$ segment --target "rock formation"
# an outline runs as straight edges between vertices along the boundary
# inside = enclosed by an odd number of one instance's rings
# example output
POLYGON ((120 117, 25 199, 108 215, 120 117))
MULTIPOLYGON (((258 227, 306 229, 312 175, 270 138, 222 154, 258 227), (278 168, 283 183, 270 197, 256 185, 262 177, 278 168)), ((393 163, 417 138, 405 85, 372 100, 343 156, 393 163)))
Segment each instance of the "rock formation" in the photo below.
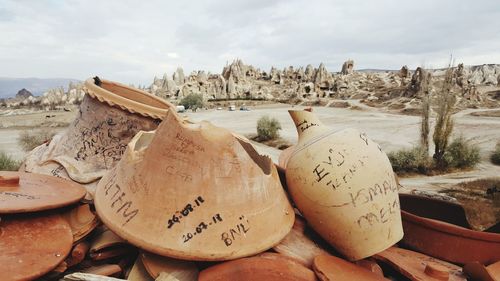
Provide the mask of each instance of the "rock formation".
POLYGON ((349 60, 345 62, 344 61, 342 68, 341 73, 345 75, 354 73, 353 72, 354 66, 354 62, 353 60, 349 60))

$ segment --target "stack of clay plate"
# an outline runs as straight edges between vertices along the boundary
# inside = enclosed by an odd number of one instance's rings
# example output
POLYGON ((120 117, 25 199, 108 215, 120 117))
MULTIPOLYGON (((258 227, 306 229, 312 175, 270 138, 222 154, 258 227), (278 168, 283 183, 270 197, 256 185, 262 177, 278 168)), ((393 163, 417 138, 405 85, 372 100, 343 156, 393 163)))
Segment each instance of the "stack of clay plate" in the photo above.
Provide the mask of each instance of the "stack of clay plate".
POLYGON ((76 206, 76 214, 70 214, 73 212, 70 206, 74 206, 85 196, 86 190, 81 186, 70 181, 45 175, 11 172, 0 172, 0 280, 4 281, 13 280, 30 280, 40 277, 57 267, 66 257, 69 253, 75 240, 80 238, 93 226, 88 226, 90 220, 86 218, 78 221, 80 207, 76 206), (71 218, 67 221, 65 217, 71 218), (72 232, 73 228, 76 232, 72 232))
POLYGON ((105 173, 116 165, 121 158, 129 141, 141 130, 149 131, 156 128, 168 109, 173 108, 171 104, 144 91, 118 83, 97 78, 86 80, 84 87, 85 95, 81 104, 76 118, 66 130, 55 136, 49 143, 40 145, 27 155, 22 171, 45 174, 66 178, 81 184, 87 188, 89 193, 86 199, 91 199, 92 195, 99 180, 105 173))

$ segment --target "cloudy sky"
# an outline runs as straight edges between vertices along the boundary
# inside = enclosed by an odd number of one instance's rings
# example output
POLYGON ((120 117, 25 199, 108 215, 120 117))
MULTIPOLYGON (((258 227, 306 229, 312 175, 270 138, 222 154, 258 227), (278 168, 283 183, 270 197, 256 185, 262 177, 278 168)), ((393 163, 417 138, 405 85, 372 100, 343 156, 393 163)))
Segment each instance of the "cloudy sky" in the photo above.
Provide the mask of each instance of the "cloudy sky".
POLYGON ((351 57, 355 62, 355 68, 399 69, 404 63, 409 66, 444 67, 452 54, 456 61, 468 64, 500 63, 500 4, 497 0, 485 1, 443 1, 427 0, 409 1, 393 0, 373 1, 257 0, 184 1, 72 0, 61 1, 27 0, 0 0, 0 77, 60 77, 82 79, 95 75, 122 82, 138 84, 149 84, 154 76, 172 72, 181 65, 186 73, 200 69, 218 73, 227 62, 240 58, 246 63, 268 70, 272 65, 282 68, 289 65, 298 66, 325 64, 330 71, 339 71, 343 62, 351 57))

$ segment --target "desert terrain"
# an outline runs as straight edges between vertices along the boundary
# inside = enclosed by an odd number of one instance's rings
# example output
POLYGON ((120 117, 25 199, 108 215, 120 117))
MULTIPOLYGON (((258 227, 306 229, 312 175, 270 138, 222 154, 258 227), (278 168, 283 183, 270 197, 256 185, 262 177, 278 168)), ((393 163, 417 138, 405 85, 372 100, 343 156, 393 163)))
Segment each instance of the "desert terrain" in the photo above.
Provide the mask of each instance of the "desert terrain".
MULTIPOLYGON (((364 105, 357 100, 345 100, 356 109, 315 106, 313 110, 323 122, 334 130, 341 130, 347 128, 355 128, 365 133, 382 147, 385 152, 394 151, 403 148, 409 148, 418 143, 420 123, 420 117, 394 113, 384 109, 375 108, 364 105)), ((498 176, 500 172, 500 167, 492 164, 489 160, 489 155, 500 138, 500 117, 489 117, 488 112, 495 112, 496 109, 466 109, 454 114, 455 126, 453 137, 461 134, 481 148, 481 162, 474 170, 457 172, 434 176, 412 176, 400 178, 400 183, 404 188, 401 192, 408 192, 414 189, 422 190, 435 191, 453 186, 462 181, 498 176)), ((288 113, 289 109, 301 109, 306 107, 274 103, 251 107, 249 111, 229 111, 226 107, 221 110, 212 109, 181 113, 191 120, 197 122, 205 120, 224 128, 245 136, 255 134, 257 121, 261 116, 268 115, 277 119, 281 124, 280 137, 293 144, 297 142, 297 132, 288 113)), ((59 111, 50 111, 16 115, 0 116, 0 147, 8 154, 21 161, 25 153, 18 144, 17 138, 23 130, 52 130, 59 132, 69 125, 76 115, 77 109, 69 112, 59 111)), ((258 143, 254 143, 259 152, 269 155, 276 163, 281 150, 258 143)))

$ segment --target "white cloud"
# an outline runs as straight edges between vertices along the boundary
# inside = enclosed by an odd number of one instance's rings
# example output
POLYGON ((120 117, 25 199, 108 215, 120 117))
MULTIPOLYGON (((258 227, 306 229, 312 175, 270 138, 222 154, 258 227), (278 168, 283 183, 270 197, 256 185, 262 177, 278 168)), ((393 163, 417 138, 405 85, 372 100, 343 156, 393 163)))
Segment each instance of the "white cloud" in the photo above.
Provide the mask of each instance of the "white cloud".
POLYGON ((167 53, 167 55, 169 58, 173 58, 174 59, 179 58, 179 55, 177 53, 173 52, 174 53, 167 53))
POLYGON ((355 59, 355 68, 374 68, 397 69, 404 64, 413 67, 423 64, 438 67, 444 66, 452 53, 458 62, 469 64, 500 63, 500 36, 500 26, 495 22, 500 16, 500 7, 496 1, 433 1, 403 2, 395 0, 365 1, 296 0, 282 1, 238 1, 234 0, 198 1, 70 0, 66 1, 0 0, 0 76, 21 77, 68 77, 82 79, 95 75, 127 83, 149 84, 154 76, 173 71, 179 66, 184 67, 186 73, 200 69, 218 73, 227 62, 239 58, 262 69, 268 69, 273 65, 282 68, 289 65, 297 66, 324 62, 329 70, 338 72, 344 60, 355 59))

